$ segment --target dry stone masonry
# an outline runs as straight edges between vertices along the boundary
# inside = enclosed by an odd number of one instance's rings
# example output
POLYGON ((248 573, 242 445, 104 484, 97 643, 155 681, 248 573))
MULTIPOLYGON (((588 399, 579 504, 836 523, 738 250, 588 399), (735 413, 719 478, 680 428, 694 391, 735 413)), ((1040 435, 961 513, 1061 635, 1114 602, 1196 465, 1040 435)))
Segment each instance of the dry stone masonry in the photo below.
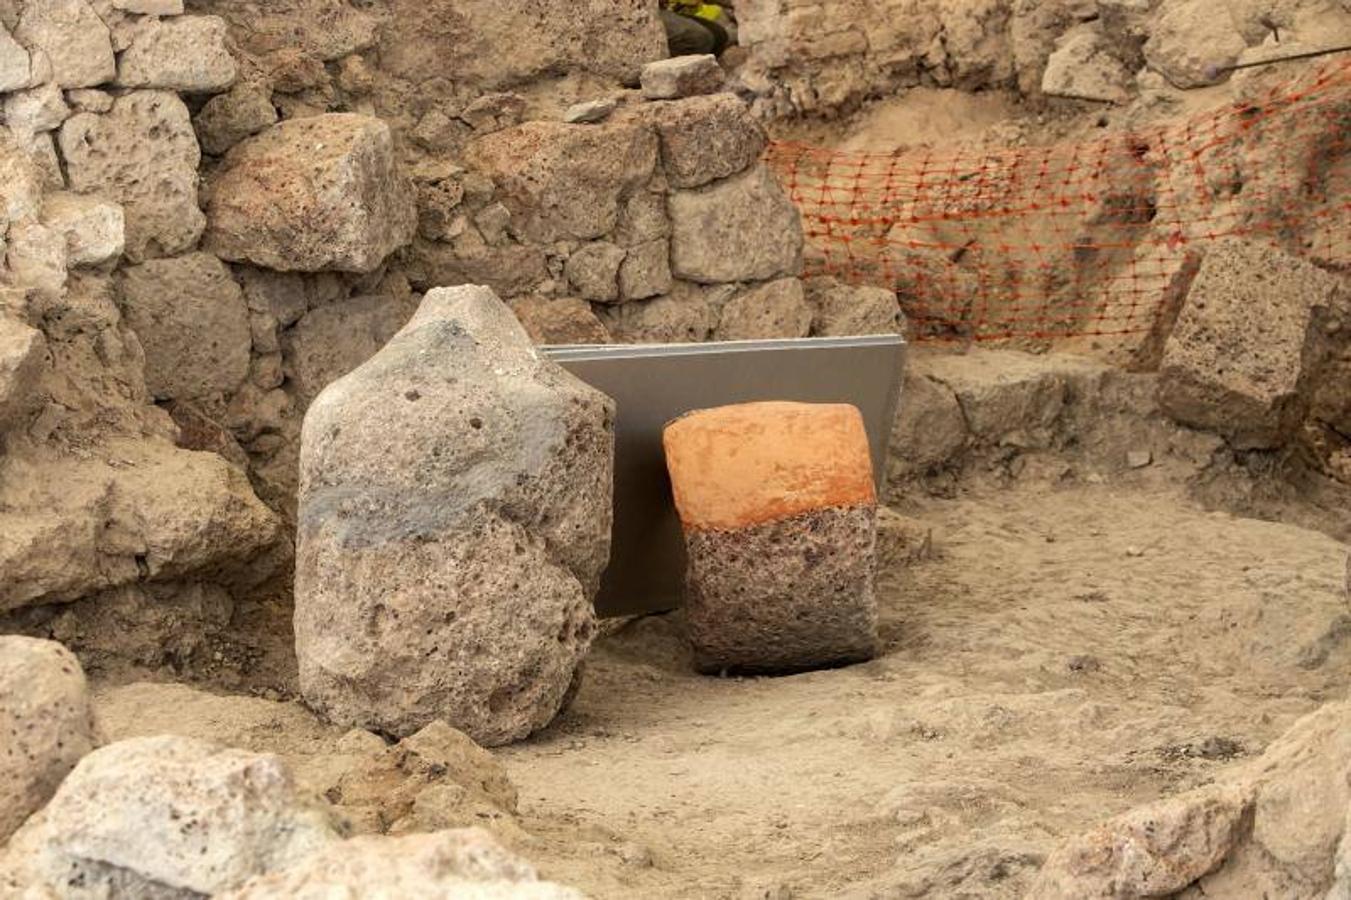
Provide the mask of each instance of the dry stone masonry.
POLYGON ((847 405, 762 402, 692 412, 667 425, 663 438, 676 504, 685 531, 688 556, 686 616, 697 665, 703 670, 780 671, 867 660, 877 651, 877 619, 873 590, 876 503, 867 438, 859 411, 847 405))
POLYGON ((374 357, 324 390, 307 412, 302 443, 295 624, 301 686, 307 701, 333 720, 405 736, 439 717, 489 746, 520 739, 549 723, 564 705, 595 631, 591 601, 608 558, 612 514, 613 402, 541 357, 507 307, 485 287, 431 290, 410 322, 374 357))

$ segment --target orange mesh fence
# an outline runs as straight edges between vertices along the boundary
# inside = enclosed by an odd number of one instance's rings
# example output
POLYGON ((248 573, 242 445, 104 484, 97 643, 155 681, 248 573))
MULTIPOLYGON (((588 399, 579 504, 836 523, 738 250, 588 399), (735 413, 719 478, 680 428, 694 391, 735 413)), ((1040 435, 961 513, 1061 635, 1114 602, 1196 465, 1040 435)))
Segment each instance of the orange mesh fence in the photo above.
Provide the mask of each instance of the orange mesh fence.
POLYGON ((884 286, 896 290, 916 340, 984 340, 1148 333, 1173 313, 1207 243, 1229 237, 1270 241, 1328 267, 1351 271, 1351 63, 1340 59, 1287 84, 1174 125, 1111 134, 1095 142, 1009 148, 985 147, 954 150, 899 150, 893 153, 840 152, 792 143, 774 143, 767 157, 801 212, 807 241, 806 275, 833 275, 848 283, 884 286))

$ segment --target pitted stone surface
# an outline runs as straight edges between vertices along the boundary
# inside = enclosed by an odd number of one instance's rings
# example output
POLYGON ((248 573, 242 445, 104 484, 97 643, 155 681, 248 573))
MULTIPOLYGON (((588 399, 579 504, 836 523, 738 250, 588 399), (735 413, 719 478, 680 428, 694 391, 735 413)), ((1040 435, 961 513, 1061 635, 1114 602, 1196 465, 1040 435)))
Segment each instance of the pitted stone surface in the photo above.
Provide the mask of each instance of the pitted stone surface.
POLYGON ((84 673, 74 655, 56 642, 9 635, 0 637, 0 845, 35 811, 47 802, 71 768, 95 746, 95 732, 84 673))
POLYGON ((808 336, 812 322, 812 310, 806 301, 802 282, 796 278, 783 278, 753 288, 738 295, 727 303, 723 310, 716 335, 719 340, 746 340, 799 338, 808 336))
POLYGON ((720 181, 697 190, 672 192, 667 204, 672 224, 671 265, 674 276, 701 283, 723 283, 767 280, 782 275, 795 274, 801 263, 802 235, 799 213, 767 167, 761 164, 740 175, 720 181))
POLYGON ((602 238, 616 227, 624 201, 649 180, 658 159, 658 141, 649 129, 638 124, 611 120, 597 125, 582 126, 551 122, 533 122, 489 134, 471 144, 467 151, 468 162, 496 183, 499 197, 510 213, 515 230, 523 239, 538 243, 602 238))
POLYGON ((122 303, 126 319, 147 351, 146 384, 153 396, 164 399, 192 399, 230 392, 242 383, 248 372, 251 342, 248 314, 242 291, 221 262, 209 253, 195 253, 172 259, 154 260, 124 269, 121 283, 122 303))
POLYGON ((864 660, 876 654, 877 614, 873 591, 873 561, 876 538, 876 501, 866 433, 859 410, 849 405, 763 402, 692 412, 668 425, 663 436, 667 463, 688 550, 686 617, 698 667, 702 670, 782 671, 864 660))
POLYGON ((302 691, 308 703, 334 721, 406 735, 440 718, 489 746, 520 739, 548 723, 563 706, 594 632, 591 599, 609 555, 613 451, 613 403, 540 356, 511 312, 485 287, 431 290, 410 322, 372 359, 326 388, 308 409, 302 436, 296 591, 296 634, 302 691))
POLYGON ((237 72, 236 64, 226 47, 227 29, 225 21, 218 16, 192 16, 164 20, 150 19, 138 24, 130 45, 118 58, 117 84, 128 87, 157 88, 189 92, 214 92, 224 90, 234 82, 237 72))
POLYGON ((85 0, 26 0, 13 36, 31 51, 41 51, 50 62, 53 80, 63 88, 92 87, 112 80, 115 73, 115 62, 109 29, 85 0))
POLYGON ((1184 424, 1219 432, 1245 448, 1277 446, 1293 434, 1303 411, 1301 383, 1315 310, 1333 305, 1340 289, 1338 279, 1308 262, 1261 243, 1230 239, 1214 243, 1207 251, 1164 350, 1159 381, 1159 399, 1166 413, 1184 424))
POLYGON ((9 858, 18 863, 19 881, 41 896, 58 896, 72 900, 194 900, 236 887, 251 877, 291 866, 338 839, 326 816, 298 797, 289 771, 276 756, 226 748, 193 738, 164 735, 129 739, 110 744, 84 757, 59 788, 49 805, 14 835, 9 858))
POLYGON ((96 193, 123 204, 125 216, 125 253, 132 262, 181 253, 194 247, 206 221, 198 205, 198 166, 201 155, 186 107, 175 93, 164 91, 133 91, 117 98, 107 114, 80 113, 67 120, 60 130, 59 143, 72 190, 83 193, 96 193))
POLYGON ((378 119, 356 114, 334 113, 284 121, 235 146, 227 155, 211 186, 206 246, 221 257, 283 271, 316 271, 324 269, 369 273, 392 252, 411 241, 417 223, 411 183, 397 171, 390 128, 378 119))

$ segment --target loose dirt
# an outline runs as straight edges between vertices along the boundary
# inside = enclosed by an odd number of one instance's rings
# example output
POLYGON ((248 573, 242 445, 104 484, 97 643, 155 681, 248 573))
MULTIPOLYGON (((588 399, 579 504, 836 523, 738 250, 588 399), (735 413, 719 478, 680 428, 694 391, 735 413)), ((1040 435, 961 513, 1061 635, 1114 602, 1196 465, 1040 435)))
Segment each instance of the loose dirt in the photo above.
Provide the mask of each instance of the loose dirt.
POLYGON ((1198 510, 1170 490, 1142 492, 1105 485, 1067 489, 1033 488, 923 504, 918 517, 933 529, 934 558, 882 574, 883 656, 868 665, 787 677, 746 679, 697 677, 688 668, 675 615, 638 620, 600 644, 573 709, 548 733, 500 754, 520 789, 524 816, 605 828, 651 851, 617 872, 554 853, 535 853, 547 873, 605 897, 1017 897, 1056 840, 1126 808, 1209 781, 1233 760, 1258 753, 1300 716, 1346 693, 1351 681, 1351 613, 1343 587, 1346 547, 1320 533, 1198 510))

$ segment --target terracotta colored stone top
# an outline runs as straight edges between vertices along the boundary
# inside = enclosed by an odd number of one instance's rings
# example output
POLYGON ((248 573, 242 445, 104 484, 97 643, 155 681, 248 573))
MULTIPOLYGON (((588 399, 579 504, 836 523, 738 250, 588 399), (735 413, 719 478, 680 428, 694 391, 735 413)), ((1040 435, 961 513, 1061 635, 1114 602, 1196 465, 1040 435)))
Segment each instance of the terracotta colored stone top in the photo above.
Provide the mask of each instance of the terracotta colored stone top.
POLYGON ((780 402, 757 402, 691 412, 665 426, 663 441, 677 508, 686 529, 734 530, 818 509, 870 505, 876 502, 869 448, 862 416, 853 405, 780 402))

